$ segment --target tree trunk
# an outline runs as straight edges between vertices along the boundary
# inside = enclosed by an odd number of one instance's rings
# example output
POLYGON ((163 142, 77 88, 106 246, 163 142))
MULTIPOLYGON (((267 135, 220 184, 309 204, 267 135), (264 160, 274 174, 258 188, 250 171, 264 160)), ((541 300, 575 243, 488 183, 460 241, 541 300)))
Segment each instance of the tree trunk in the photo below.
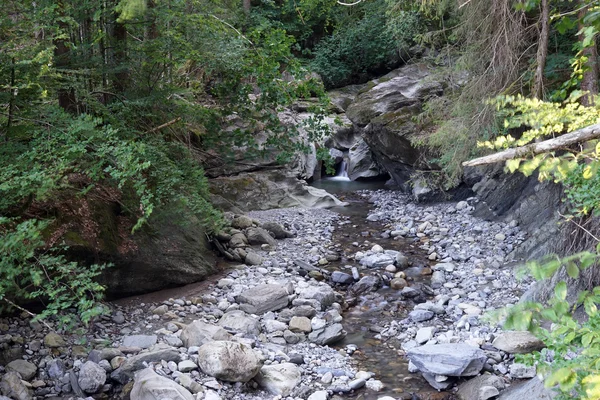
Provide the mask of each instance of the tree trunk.
POLYGON ((251 10, 251 0, 242 0, 243 2, 243 9, 246 15, 249 15, 251 10))
MULTIPOLYGON (((587 60, 584 66, 583 78, 581 84, 581 90, 587 93, 583 96, 581 101, 584 106, 590 106, 594 105, 594 95, 598 95, 598 77, 599 73, 597 45, 595 37, 590 46, 583 48, 582 53, 587 59, 587 60)), ((584 27, 582 22, 589 9, 589 6, 582 8, 579 12, 579 28, 581 32, 584 27)), ((582 32, 579 37, 580 42, 584 42, 585 36, 582 32)))
POLYGON ((127 32, 124 24, 117 22, 117 15, 115 15, 114 24, 114 45, 115 49, 114 54, 114 67, 116 71, 114 75, 113 85, 116 91, 121 93, 125 91, 128 86, 129 80, 129 75, 127 65, 127 32))
MULTIPOLYGON (((66 81, 63 86, 58 89, 58 98, 59 106, 68 112, 74 113, 77 111, 75 93, 73 88, 66 81)), ((70 50, 65 39, 55 39, 54 42, 55 49, 54 50, 54 63, 58 71, 69 66, 70 62, 69 57, 70 50)), ((61 33, 69 33, 69 26, 64 22, 61 21, 57 23, 60 29, 61 33)), ((62 2, 57 3, 59 15, 64 16, 65 8, 62 2)))
POLYGON ((549 0, 541 0, 541 17, 540 15, 541 28, 538 42, 538 46, 536 60, 537 67, 536 68, 532 93, 535 98, 542 99, 543 97, 543 75, 547 57, 548 50, 549 28, 549 0))

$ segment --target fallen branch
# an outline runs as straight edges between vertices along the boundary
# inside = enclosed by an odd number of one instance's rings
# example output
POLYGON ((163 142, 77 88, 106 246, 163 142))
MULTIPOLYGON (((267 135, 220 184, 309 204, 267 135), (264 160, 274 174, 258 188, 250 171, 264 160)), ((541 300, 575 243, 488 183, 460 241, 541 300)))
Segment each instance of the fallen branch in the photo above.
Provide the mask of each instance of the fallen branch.
POLYGON ((555 138, 536 143, 532 143, 524 146, 509 149, 486 156, 480 157, 469 161, 463 162, 462 166, 477 166, 490 164, 508 160, 550 152, 570 145, 595 139, 600 138, 600 124, 595 124, 555 138))
POLYGON ((152 133, 153 133, 167 127, 176 123, 182 119, 181 117, 178 117, 157 127, 151 129, 145 132, 145 134, 152 133))

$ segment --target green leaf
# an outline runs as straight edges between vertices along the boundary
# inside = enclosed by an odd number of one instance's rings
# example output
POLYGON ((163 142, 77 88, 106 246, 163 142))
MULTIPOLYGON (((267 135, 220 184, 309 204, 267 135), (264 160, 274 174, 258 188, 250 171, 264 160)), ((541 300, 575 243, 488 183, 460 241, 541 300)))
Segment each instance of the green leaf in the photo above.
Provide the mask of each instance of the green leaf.
POLYGON ((574 279, 578 278, 579 276, 579 269, 577 265, 573 262, 569 262, 566 267, 566 269, 568 276, 574 279))
POLYGON ((511 173, 513 173, 518 170, 519 166, 521 162, 521 159, 512 159, 506 161, 506 166, 510 172, 511 173))
POLYGON ((565 300, 567 295, 567 287, 566 282, 562 281, 558 283, 557 283, 555 287, 555 295, 557 299, 561 300, 565 300))

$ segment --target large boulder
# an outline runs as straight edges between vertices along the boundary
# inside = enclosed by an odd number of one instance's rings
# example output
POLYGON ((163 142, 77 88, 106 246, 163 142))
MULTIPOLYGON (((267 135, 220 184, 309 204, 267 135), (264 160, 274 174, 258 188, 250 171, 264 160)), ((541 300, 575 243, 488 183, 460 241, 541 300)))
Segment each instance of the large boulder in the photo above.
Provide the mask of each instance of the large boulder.
POLYGON ((0 382, 0 391, 3 395, 15 400, 32 400, 32 391, 25 384, 21 379, 17 372, 12 371, 5 373, 0 382))
POLYGON ((441 344, 427 345, 411 349, 407 351, 407 357, 418 370, 424 373, 428 373, 433 375, 456 376, 473 376, 478 374, 482 369, 487 357, 481 349, 462 343, 455 343, 453 344, 441 344))
POLYGON ((349 154, 348 173, 349 180, 356 180, 362 178, 371 178, 379 176, 384 173, 375 161, 368 145, 361 137, 356 144, 350 148, 349 154))
POLYGON ((460 400, 487 400, 498 395, 500 390, 504 389, 505 385, 503 379, 495 375, 489 374, 484 374, 469 380, 460 385, 458 390, 457 395, 460 400))
POLYGON ((297 365, 290 363, 283 363, 263 366, 255 379, 259 384, 263 388, 273 395, 287 397, 295 387, 301 382, 301 371, 297 365))
POLYGON ((246 382, 254 378, 261 368, 261 363, 254 350, 244 344, 228 341, 216 341, 202 345, 198 352, 198 366, 206 374, 222 380, 233 382, 246 382))
POLYGON ((200 346, 208 342, 216 340, 229 340, 232 336, 220 326, 213 325, 200 320, 195 320, 183 329, 180 337, 185 347, 200 346))
POLYGON ((86 361, 80 368, 78 379, 78 384, 81 389, 85 392, 90 394, 97 393, 102 387, 105 383, 107 378, 105 370, 97 364, 91 361, 86 361))
POLYGON ((309 286, 301 290, 298 297, 305 299, 317 300, 320 304, 322 309, 324 310, 328 307, 335 302, 336 299, 334 290, 330 286, 326 285, 319 286, 309 286))
POLYGON ((318 345, 327 345, 335 343, 341 340, 345 337, 347 333, 343 328, 342 324, 338 323, 335 323, 319 329, 314 330, 310 333, 308 337, 309 341, 314 343, 318 345))
POLYGON ((257 319, 248 315, 244 312, 240 310, 236 310, 225 313, 218 322, 219 326, 238 332, 249 334, 257 335, 261 332, 261 328, 260 321, 257 319))
POLYGON ((36 375, 37 369, 36 365, 26 360, 19 359, 10 362, 6 366, 6 370, 11 371, 17 372, 21 375, 22 379, 27 381, 31 379, 36 375))
POLYGON ((194 396, 186 389, 172 380, 156 374, 152 369, 147 368, 140 371, 135 374, 135 382, 131 391, 130 396, 130 400, 161 400, 165 399, 176 400, 194 400, 194 396))
POLYGON ((275 311, 283 308, 288 305, 288 292, 284 286, 276 284, 261 284, 247 290, 240 294, 236 299, 239 304, 241 309, 251 314, 257 314, 259 315, 269 311, 275 311))
POLYGON ((250 228, 246 229, 246 234, 249 244, 254 245, 268 244, 274 248, 277 244, 276 240, 272 237, 266 229, 258 227, 250 228))
POLYGON ((389 173, 398 185, 408 190, 408 181, 415 168, 428 169, 432 167, 423 162, 422 153, 412 145, 412 140, 420 131, 413 118, 421 112, 423 103, 427 97, 442 93, 442 85, 431 78, 428 68, 425 64, 413 64, 399 68, 380 78, 370 82, 360 92, 346 110, 346 115, 355 125, 355 129, 362 129, 362 135, 372 153, 374 160, 389 173))
POLYGON ((226 210, 238 209, 245 211, 292 207, 325 208, 346 205, 334 196, 321 189, 310 186, 304 181, 297 178, 294 174, 278 170, 266 170, 240 174, 233 176, 222 176, 209 181, 211 196, 211 201, 219 207, 226 210))
POLYGON ((125 384, 133 378, 135 372, 144 368, 147 364, 152 362, 169 361, 180 362, 180 353, 176 349, 166 345, 158 344, 149 349, 134 356, 127 358, 122 365, 111 373, 111 378, 116 381, 122 384, 125 384))
POLYGON ((524 354, 543 349, 545 346, 543 342, 531 333, 527 331, 508 331, 502 333, 493 341, 492 345, 498 349, 511 354, 524 354))
POLYGON ((545 388, 544 383, 536 377, 530 380, 520 383, 512 385, 510 388, 501 393, 497 400, 550 400, 556 397, 558 393, 550 389, 545 388))

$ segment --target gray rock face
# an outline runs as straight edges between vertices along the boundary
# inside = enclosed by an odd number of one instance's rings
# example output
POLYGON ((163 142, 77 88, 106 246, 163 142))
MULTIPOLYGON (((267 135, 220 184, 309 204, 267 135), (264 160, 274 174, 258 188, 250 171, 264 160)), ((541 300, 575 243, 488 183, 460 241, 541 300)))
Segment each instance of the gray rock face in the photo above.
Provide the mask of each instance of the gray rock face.
POLYGON ((200 320, 195 320, 183 329, 180 337, 185 347, 200 346, 208 342, 215 340, 230 340, 231 335, 228 333, 220 326, 213 325, 200 320))
POLYGON ((96 363, 90 361, 86 361, 81 367, 79 372, 78 381, 79 387, 85 392, 90 394, 97 393, 100 389, 106 382, 106 371, 96 363))
POLYGON ((473 376, 479 373, 487 359, 487 357, 483 351, 478 348, 462 343, 444 344, 426 345, 408 350, 407 357, 421 372, 428 373, 435 375, 456 376, 473 376))
POLYGON ((157 335, 130 335, 123 338, 123 346, 128 347, 138 347, 144 349, 148 348, 152 346, 157 343, 157 335))
POLYGON ((246 333, 256 335, 260 334, 261 328, 260 322, 256 319, 248 315, 244 312, 240 310, 235 310, 226 313, 222 316, 218 323, 219 326, 226 328, 231 329, 237 332, 246 333))
POLYGON ((260 361, 252 349, 244 344, 227 341, 216 341, 202 345, 198 352, 198 367, 205 373, 218 379, 233 382, 246 382, 255 377, 261 367, 260 361))
POLYGON ((283 308, 288 305, 288 292, 284 286, 276 284, 261 284, 247 290, 238 296, 236 300, 240 305, 241 309, 248 313, 260 315, 270 311, 275 311, 283 308))
POLYGON ((485 374, 469 380, 466 382, 460 385, 457 393, 459 400, 486 400, 497 395, 500 390, 504 389, 505 385, 503 379, 497 376, 489 374, 485 374))
POLYGON ((352 180, 363 178, 369 178, 378 176, 382 174, 382 171, 374 160, 370 149, 364 139, 360 138, 356 144, 349 150, 348 177, 352 180))
POLYGON ((0 392, 4 395, 12 399, 17 400, 29 400, 33 399, 31 390, 22 382, 17 372, 12 371, 5 374, 0 382, 0 392))
POLYGON ((144 363, 157 362, 162 360, 178 362, 180 358, 179 352, 175 349, 164 345, 159 344, 154 346, 148 350, 140 353, 132 357, 127 358, 121 366, 111 373, 111 378, 122 384, 125 384, 133 378, 135 372, 144 368, 145 368, 144 363))
POLYGON ((22 379, 27 381, 31 379, 35 376, 37 371, 37 367, 32 363, 25 360, 19 359, 20 360, 15 360, 6 365, 6 370, 17 372, 21 375, 22 379))
POLYGON ((512 385, 510 388, 501 393, 497 400, 550 400, 556 397, 557 393, 551 390, 545 388, 544 383, 536 377, 528 381, 521 383, 512 385))
POLYGON ((340 323, 336 323, 320 329, 314 330, 308 336, 308 340, 319 345, 327 345, 335 343, 341 340, 346 336, 346 332, 343 327, 340 323))
POLYGON ((178 400, 194 400, 194 396, 186 389, 173 381, 157 374, 152 369, 148 368, 135 374, 135 382, 131 391, 130 396, 131 400, 161 400, 165 399, 178 400))
POLYGON ((291 363, 282 363, 284 364, 267 365, 262 367, 255 379, 259 384, 261 386, 271 394, 285 397, 289 395, 292 391, 301 381, 301 373, 299 367, 291 363))
POLYGON ((507 331, 509 332, 504 332, 497 337, 492 344, 496 348, 511 354, 525 354, 533 351, 540 350, 545 347, 542 341, 529 332, 525 331, 507 331))
POLYGON ((410 137, 418 133, 418 128, 412 118, 421 111, 423 100, 429 95, 442 93, 442 84, 426 78, 430 75, 427 66, 423 64, 411 64, 398 69, 381 78, 371 82, 372 88, 359 94, 346 111, 347 117, 354 123, 357 128, 362 129, 364 139, 373 154, 375 160, 388 171, 397 184, 408 189, 406 183, 414 168, 421 166, 420 152, 412 146, 410 137))
POLYGON ((211 201, 218 206, 225 210, 238 208, 244 211, 292 207, 325 208, 346 205, 324 190, 315 188, 296 178, 293 173, 287 174, 276 170, 244 173, 234 176, 223 176, 210 180, 211 201))
POLYGON ((267 230, 259 227, 249 228, 246 231, 246 235, 248 239, 249 244, 254 245, 268 244, 273 247, 276 247, 277 243, 275 239, 269 234, 267 230))

